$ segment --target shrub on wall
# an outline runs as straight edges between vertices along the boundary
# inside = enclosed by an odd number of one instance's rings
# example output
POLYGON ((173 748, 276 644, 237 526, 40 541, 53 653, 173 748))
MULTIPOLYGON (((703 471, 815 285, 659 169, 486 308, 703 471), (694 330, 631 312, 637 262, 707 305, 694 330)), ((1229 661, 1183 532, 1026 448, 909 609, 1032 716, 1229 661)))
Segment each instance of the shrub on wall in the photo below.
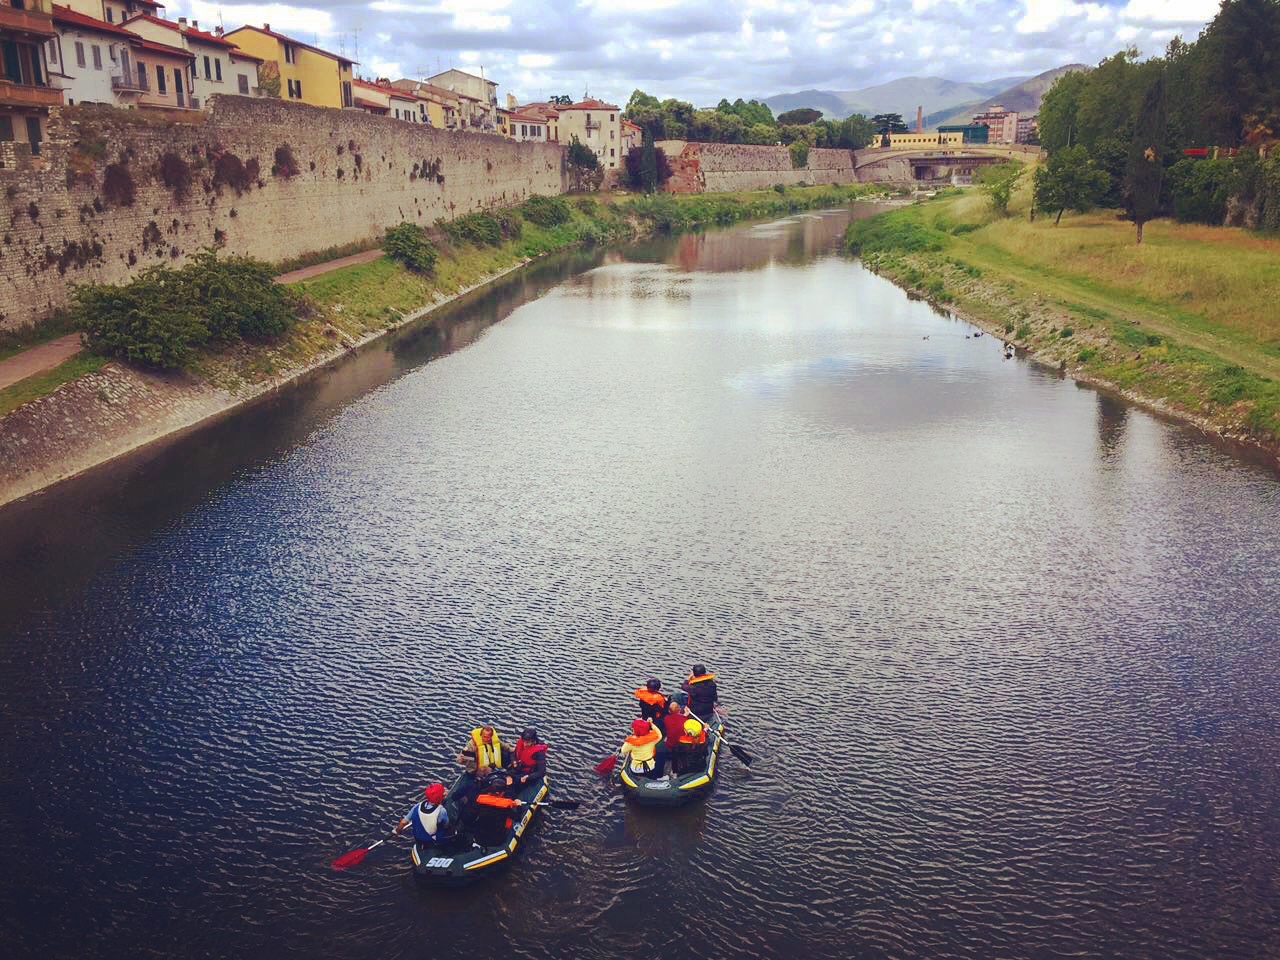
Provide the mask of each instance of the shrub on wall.
POLYGON ((276 176, 288 179, 298 175, 300 170, 294 156, 290 145, 286 143, 277 147, 274 153, 274 161, 271 173, 276 176))
POLYGON ((572 218, 572 212, 567 201, 561 197, 554 197, 539 195, 529 196, 522 206, 523 213, 526 219, 541 227, 549 228, 566 223, 572 218))
POLYGON ((108 164, 104 172, 102 187, 102 194, 108 203, 118 206, 132 206, 135 198, 135 184, 126 166, 118 163, 108 164))
POLYGON ((272 266, 248 257, 219 258, 211 247, 180 269, 158 266, 147 269, 127 284, 90 284, 73 288, 71 314, 91 349, 150 367, 177 368, 189 364, 198 348, 210 342, 231 342, 242 338, 275 336, 287 329, 295 317, 296 305, 286 289, 274 283, 272 266))
POLYGON ((788 146, 793 169, 797 169, 804 168, 808 163, 809 144, 803 140, 795 140, 788 146))
POLYGON ((191 168, 184 159, 174 152, 167 152, 160 158, 159 169, 162 182, 173 191, 175 199, 180 202, 186 200, 190 193, 191 181, 191 168))
POLYGON ((406 222, 386 230, 382 246, 387 255, 414 271, 423 274, 432 273, 438 253, 434 246, 427 238, 425 231, 416 224, 406 222))
MULTIPOLYGON (((257 173, 249 170, 247 165, 241 161, 239 157, 232 153, 227 152, 217 156, 214 163, 213 185, 217 188, 228 186, 235 190, 237 195, 243 194, 257 178, 257 173)), ((257 161, 250 161, 256 165, 257 161)))

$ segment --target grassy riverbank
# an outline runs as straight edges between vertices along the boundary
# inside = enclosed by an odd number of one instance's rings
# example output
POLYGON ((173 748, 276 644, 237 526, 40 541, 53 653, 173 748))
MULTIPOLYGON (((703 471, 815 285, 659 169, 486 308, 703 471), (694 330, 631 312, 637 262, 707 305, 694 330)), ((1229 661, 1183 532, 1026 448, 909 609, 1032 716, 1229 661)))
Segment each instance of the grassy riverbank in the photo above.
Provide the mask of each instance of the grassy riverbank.
POLYGON ((1079 379, 1110 386, 1144 402, 1229 435, 1243 436, 1273 450, 1280 449, 1280 282, 1280 238, 1237 229, 1186 225, 1162 220, 1147 224, 1143 245, 1134 244, 1134 226, 1105 211, 1065 217, 1056 227, 1051 219, 1028 220, 1029 198, 1025 191, 1011 203, 1011 217, 997 219, 985 197, 973 191, 900 208, 850 226, 846 241, 869 267, 936 302, 952 305, 962 314, 1079 379))

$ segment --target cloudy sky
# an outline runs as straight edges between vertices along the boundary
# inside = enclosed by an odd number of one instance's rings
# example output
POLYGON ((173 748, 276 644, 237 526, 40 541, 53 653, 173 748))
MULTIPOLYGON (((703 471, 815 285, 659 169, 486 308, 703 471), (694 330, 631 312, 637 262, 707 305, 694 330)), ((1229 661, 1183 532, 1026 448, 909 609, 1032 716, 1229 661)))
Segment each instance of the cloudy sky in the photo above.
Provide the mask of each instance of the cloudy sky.
POLYGON ((1218 7, 1218 0, 851 0, 839 3, 762 0, 641 0, 633 4, 604 0, 304 0, 305 4, 174 0, 167 13, 197 18, 202 26, 270 23, 274 30, 359 58, 361 76, 415 76, 454 66, 485 74, 522 100, 585 92, 623 104, 634 88, 710 106, 722 96, 748 98, 809 88, 850 90, 908 75, 931 75, 966 81, 1038 72, 1070 62, 1094 63, 1124 45, 1135 45, 1145 54, 1158 52, 1176 33, 1192 40, 1218 7))

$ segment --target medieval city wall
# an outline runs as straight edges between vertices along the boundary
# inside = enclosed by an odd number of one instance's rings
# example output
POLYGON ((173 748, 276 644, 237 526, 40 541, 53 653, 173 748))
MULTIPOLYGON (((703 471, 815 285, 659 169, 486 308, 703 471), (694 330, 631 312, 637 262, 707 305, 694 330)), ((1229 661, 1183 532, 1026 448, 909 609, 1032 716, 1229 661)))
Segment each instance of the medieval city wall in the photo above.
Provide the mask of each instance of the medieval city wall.
POLYGON ((497 135, 436 130, 359 112, 318 108, 275 99, 212 97, 209 113, 160 114, 91 107, 53 108, 41 157, 31 157, 25 144, 0 143, 0 330, 35 323, 66 302, 73 282, 124 281, 152 264, 177 264, 209 244, 275 262, 334 247, 373 239, 403 220, 424 225, 489 206, 518 203, 532 194, 559 194, 567 190, 562 148, 556 144, 515 142, 497 135))
POLYGON ((665 188, 672 192, 716 192, 767 188, 780 183, 784 185, 851 183, 857 179, 853 150, 811 147, 805 167, 793 168, 790 150, 784 146, 663 141, 656 144, 662 147, 674 172, 665 188))

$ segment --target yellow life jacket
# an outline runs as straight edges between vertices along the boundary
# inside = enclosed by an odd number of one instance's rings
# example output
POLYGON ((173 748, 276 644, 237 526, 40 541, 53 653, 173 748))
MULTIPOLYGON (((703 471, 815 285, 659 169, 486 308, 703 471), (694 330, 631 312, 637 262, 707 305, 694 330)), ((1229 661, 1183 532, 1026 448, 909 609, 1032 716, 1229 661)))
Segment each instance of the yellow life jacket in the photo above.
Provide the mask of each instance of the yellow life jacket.
POLYGON ((485 744, 482 738, 482 728, 476 727, 471 732, 471 739, 476 751, 477 768, 486 767, 492 769, 496 769, 502 766, 501 758, 502 748, 499 734, 495 728, 490 744, 485 744))

